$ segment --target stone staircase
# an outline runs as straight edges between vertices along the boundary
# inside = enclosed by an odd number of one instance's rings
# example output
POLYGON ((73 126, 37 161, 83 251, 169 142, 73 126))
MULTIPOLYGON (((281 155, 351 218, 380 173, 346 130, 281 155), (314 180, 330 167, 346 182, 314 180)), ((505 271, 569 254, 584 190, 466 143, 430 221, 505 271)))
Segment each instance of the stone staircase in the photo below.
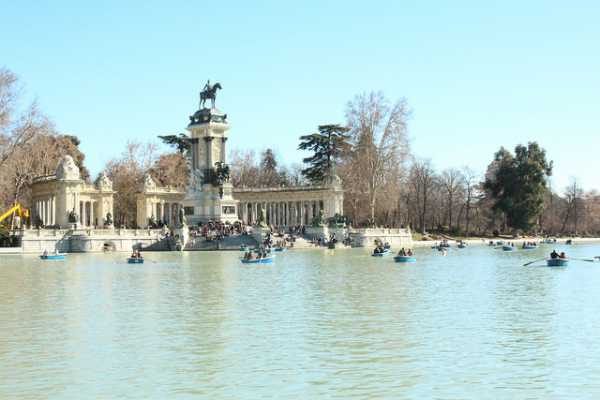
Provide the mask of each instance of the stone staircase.
POLYGON ((204 237, 192 238, 189 239, 184 249, 186 251, 199 251, 222 250, 239 250, 242 245, 253 247, 257 246, 257 241, 252 236, 246 235, 238 235, 234 236, 229 236, 221 240, 206 241, 204 237))

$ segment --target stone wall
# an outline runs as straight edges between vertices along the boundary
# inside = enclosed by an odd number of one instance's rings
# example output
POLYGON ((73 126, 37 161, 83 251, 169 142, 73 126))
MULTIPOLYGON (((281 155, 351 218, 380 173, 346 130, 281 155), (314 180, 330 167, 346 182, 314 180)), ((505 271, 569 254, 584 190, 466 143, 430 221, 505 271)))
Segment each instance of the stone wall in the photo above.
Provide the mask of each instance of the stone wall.
POLYGON ((370 249, 374 248, 376 240, 389 243, 393 250, 398 250, 403 247, 406 248, 413 248, 412 234, 410 228, 392 228, 388 229, 384 228, 367 228, 365 229, 352 229, 349 233, 353 241, 353 246, 364 247, 370 249))
POLYGON ((172 242, 164 239, 164 231, 159 229, 152 230, 114 229, 78 229, 74 230, 54 229, 25 229, 14 233, 21 238, 21 248, 23 253, 40 253, 45 250, 52 251, 57 250, 61 252, 100 252, 107 248, 116 251, 130 251, 135 247, 150 250, 161 251, 172 250, 172 242))

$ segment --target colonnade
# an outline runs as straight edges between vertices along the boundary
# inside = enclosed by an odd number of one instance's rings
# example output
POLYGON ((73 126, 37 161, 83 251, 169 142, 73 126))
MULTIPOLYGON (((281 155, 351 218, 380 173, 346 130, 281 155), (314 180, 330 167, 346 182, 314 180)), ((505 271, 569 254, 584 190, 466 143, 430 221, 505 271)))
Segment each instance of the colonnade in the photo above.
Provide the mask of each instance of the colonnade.
POLYGON ((94 220, 95 216, 94 207, 97 202, 90 200, 85 201, 79 201, 79 224, 82 226, 92 226, 96 225, 94 220))
POLYGON ((267 202, 263 201, 255 202, 240 202, 238 218, 247 224, 254 224, 258 223, 263 212, 265 213, 263 220, 269 225, 278 226, 284 226, 307 225, 311 224, 314 217, 318 215, 324 208, 323 200, 304 200, 302 201, 287 201, 267 202))
POLYGON ((180 203, 167 202, 163 201, 157 201, 159 202, 154 202, 150 208, 148 218, 154 217, 157 223, 160 221, 166 224, 170 224, 174 222, 177 222, 179 211, 182 206, 180 203))
POLYGON ((38 218, 42 225, 47 226, 56 225, 56 196, 51 196, 45 199, 35 200, 33 208, 36 216, 38 218))

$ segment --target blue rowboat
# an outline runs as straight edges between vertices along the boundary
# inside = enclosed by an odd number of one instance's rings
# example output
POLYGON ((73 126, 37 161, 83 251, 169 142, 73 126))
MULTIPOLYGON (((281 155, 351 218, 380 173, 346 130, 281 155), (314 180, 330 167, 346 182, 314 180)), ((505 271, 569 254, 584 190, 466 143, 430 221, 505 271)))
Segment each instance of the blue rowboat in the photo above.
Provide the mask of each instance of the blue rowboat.
POLYGON ((416 258, 412 256, 395 256, 394 259, 396 262, 405 263, 412 263, 416 262, 416 258))
POLYGON ((45 260, 63 260, 65 259, 65 255, 63 254, 50 254, 46 255, 40 255, 40 259, 45 260))
POLYGON ((241 262, 244 264, 269 264, 273 262, 274 257, 272 256, 269 256, 265 257, 257 259, 241 259, 241 262))
POLYGON ((131 257, 127 259, 127 262, 130 264, 142 264, 144 263, 144 259, 142 258, 131 258, 131 257))
POLYGON ((374 252, 373 251, 372 256, 377 257, 381 257, 391 255, 392 253, 390 249, 384 249, 383 251, 379 253, 374 252))
POLYGON ((275 247, 274 250, 276 252, 285 252, 287 249, 284 247, 275 247))
POLYGON ((465 248, 467 247, 466 244, 461 244, 463 243, 457 245, 459 246, 456 247, 463 249, 461 248, 465 248))
POLYGON ((538 246, 526 245, 521 247, 523 248, 521 249, 527 250, 536 249, 537 247, 538 246))
POLYGON ((502 245, 502 250, 505 251, 513 251, 516 249, 512 246, 508 246, 504 245, 503 247, 502 245))
POLYGON ((568 266, 568 259, 561 258, 558 258, 554 259, 548 259, 546 260, 547 266, 552 267, 568 266))

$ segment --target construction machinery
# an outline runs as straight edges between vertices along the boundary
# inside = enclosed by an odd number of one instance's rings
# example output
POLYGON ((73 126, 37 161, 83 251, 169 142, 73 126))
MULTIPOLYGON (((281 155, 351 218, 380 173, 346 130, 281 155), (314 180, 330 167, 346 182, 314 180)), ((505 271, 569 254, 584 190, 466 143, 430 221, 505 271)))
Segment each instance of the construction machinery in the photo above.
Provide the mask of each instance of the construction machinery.
POLYGON ((14 229, 15 221, 15 216, 19 216, 21 224, 25 223, 29 218, 30 215, 29 210, 23 207, 16 201, 13 206, 7 211, 0 215, 0 224, 2 224, 5 219, 12 216, 11 226, 11 230, 14 229))

